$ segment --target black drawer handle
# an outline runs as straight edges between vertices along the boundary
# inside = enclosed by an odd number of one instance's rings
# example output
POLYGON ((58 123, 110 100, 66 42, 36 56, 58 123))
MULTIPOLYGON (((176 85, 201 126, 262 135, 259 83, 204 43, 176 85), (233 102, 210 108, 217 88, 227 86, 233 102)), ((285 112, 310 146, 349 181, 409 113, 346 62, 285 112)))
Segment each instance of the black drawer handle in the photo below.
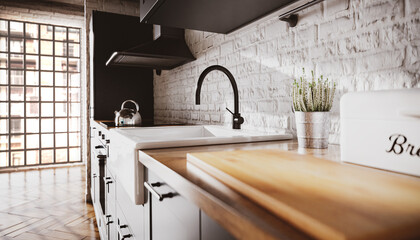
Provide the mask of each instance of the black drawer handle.
POLYGON ((103 177, 103 179, 105 183, 105 184, 109 184, 113 183, 112 179, 110 178, 112 177, 103 177))
POLYGON ((118 225, 118 226, 117 230, 120 237, 120 240, 125 240, 123 239, 131 238, 133 235, 131 233, 125 234, 122 232, 122 229, 127 229, 128 227, 128 225, 118 225))
POLYGON ((169 192, 171 193, 161 194, 160 194, 152 187, 155 186, 157 187, 163 185, 160 183, 154 183, 150 184, 146 182, 144 182, 144 185, 152 195, 160 201, 161 201, 166 198, 171 198, 175 196, 176 194, 169 192))
POLYGON ((107 220, 106 222, 106 226, 107 225, 114 223, 115 222, 111 220, 112 215, 107 215, 105 216, 107 220))

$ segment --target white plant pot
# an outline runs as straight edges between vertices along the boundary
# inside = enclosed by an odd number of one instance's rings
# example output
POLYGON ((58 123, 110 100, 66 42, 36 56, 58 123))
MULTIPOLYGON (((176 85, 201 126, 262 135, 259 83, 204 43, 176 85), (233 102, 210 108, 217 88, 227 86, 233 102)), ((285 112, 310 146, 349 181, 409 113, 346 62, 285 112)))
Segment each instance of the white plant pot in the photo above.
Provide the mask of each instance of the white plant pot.
POLYGON ((295 112, 295 116, 297 132, 297 135, 299 147, 308 148, 315 148, 319 149, 324 148, 328 148, 328 141, 330 125, 330 112, 295 112))

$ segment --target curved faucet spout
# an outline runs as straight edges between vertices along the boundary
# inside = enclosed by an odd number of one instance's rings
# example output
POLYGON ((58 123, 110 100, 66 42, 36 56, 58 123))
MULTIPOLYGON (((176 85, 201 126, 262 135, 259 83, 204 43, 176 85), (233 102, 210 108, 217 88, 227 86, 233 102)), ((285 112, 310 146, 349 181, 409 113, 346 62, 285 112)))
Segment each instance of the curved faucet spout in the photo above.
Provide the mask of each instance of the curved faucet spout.
POLYGON ((214 70, 218 70, 222 72, 227 76, 231 83, 233 89, 234 95, 234 109, 233 116, 233 128, 236 129, 240 129, 240 125, 244 122, 244 119, 240 116, 239 109, 239 95, 237 85, 235 80, 233 76, 229 70, 222 66, 218 65, 212 65, 204 70, 201 74, 198 80, 196 92, 196 105, 200 105, 200 99, 201 87, 204 80, 204 79, 208 73, 214 70))

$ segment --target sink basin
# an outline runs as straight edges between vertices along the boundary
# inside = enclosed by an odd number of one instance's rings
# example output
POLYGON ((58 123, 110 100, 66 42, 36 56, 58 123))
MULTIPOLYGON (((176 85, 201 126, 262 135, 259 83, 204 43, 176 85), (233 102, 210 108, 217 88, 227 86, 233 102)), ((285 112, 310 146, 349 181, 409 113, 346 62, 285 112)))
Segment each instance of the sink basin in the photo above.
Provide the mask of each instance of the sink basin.
POLYGON ((238 129, 232 129, 224 126, 200 125, 195 126, 181 126, 147 127, 117 128, 110 130, 110 142, 109 157, 107 161, 107 167, 115 176, 116 180, 126 191, 134 203, 139 204, 144 204, 144 197, 143 178, 144 170, 142 165, 139 161, 138 150, 145 149, 192 146, 251 142, 281 140, 291 139, 293 135, 287 134, 254 132, 238 129))
POLYGON ((226 127, 220 126, 202 125, 204 126, 170 126, 166 127, 124 128, 116 129, 114 130, 137 144, 136 145, 136 149, 148 149, 157 148, 176 147, 189 146, 206 145, 232 143, 264 141, 290 139, 293 137, 288 134, 271 134, 235 129, 230 129, 226 127))

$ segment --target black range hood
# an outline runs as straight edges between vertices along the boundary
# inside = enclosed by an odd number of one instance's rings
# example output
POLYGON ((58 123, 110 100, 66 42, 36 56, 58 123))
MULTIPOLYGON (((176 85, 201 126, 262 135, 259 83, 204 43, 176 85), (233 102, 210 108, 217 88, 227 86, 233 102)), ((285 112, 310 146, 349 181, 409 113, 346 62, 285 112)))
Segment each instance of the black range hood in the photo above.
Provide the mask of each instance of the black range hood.
MULTIPOLYGON (((264 21, 274 17, 274 14, 278 16, 293 11, 298 8, 303 9, 314 4, 317 0, 140 0, 140 20, 142 23, 155 24, 172 27, 227 34, 235 31, 251 23, 258 21, 264 21)), ((289 14, 281 18, 288 17, 289 14)))
POLYGON ((195 60, 185 41, 184 34, 184 29, 164 27, 157 25, 153 25, 154 36, 153 41, 134 47, 124 51, 118 51, 114 52, 106 63, 107 66, 121 66, 140 67, 151 68, 159 70, 169 70, 189 62, 195 60))

